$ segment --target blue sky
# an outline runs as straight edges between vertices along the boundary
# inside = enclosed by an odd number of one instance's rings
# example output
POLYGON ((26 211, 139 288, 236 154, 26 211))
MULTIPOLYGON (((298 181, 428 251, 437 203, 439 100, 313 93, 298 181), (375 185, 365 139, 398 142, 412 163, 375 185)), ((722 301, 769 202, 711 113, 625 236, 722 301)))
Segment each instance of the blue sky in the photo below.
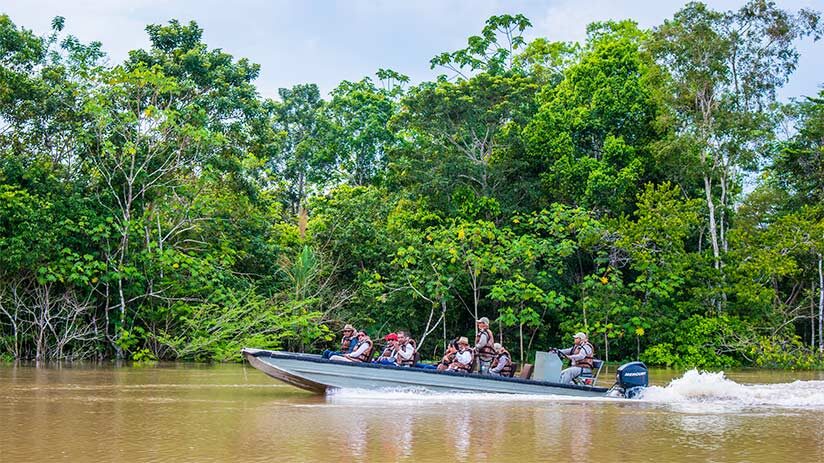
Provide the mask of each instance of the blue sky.
MULTIPOLYGON (((204 40, 208 45, 260 64, 262 68, 257 84, 262 96, 275 97, 278 88, 313 82, 318 84, 323 92, 328 92, 342 80, 357 80, 382 68, 390 68, 410 76, 414 83, 431 79, 440 72, 429 69, 429 60, 438 53, 463 48, 467 37, 480 31, 486 18, 494 14, 523 13, 532 20, 534 26, 527 35, 528 39, 541 36, 554 40, 580 41, 584 38, 586 25, 592 21, 632 18, 645 28, 657 25, 684 5, 683 1, 659 0, 555 0, 533 1, 475 0, 417 0, 413 1, 363 0, 339 1, 323 0, 237 0, 233 2, 210 0, 132 0, 128 1, 80 0, 0 0, 0 12, 9 14, 15 23, 41 34, 48 31, 51 18, 57 15, 66 16, 66 31, 84 41, 100 41, 114 63, 121 62, 129 50, 149 46, 144 26, 176 18, 183 22, 194 20, 204 29, 204 40)), ((798 47, 802 54, 798 69, 779 95, 782 99, 817 93, 824 82, 824 40, 814 43, 809 39, 798 47)), ((794 11, 802 7, 824 10, 824 0, 780 0, 781 7, 794 11)), ((711 0, 706 2, 717 10, 737 9, 744 0, 711 0)))

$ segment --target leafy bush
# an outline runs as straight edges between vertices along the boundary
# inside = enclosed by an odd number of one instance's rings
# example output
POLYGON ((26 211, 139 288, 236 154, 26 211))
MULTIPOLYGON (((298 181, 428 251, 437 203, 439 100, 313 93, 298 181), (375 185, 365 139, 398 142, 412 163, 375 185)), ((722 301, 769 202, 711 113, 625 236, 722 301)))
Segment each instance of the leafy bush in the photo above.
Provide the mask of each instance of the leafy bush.
POLYGON ((672 337, 674 341, 659 343, 648 348, 642 353, 641 358, 644 362, 654 365, 674 366, 680 368, 727 368, 736 366, 742 363, 729 346, 728 338, 731 333, 735 332, 739 333, 749 331, 745 323, 738 318, 725 316, 715 317, 709 317, 694 315, 679 325, 672 337))
POLYGON ((804 344, 797 335, 789 338, 761 337, 751 348, 749 352, 753 357, 756 365, 760 367, 773 368, 808 369, 817 369, 824 368, 824 355, 819 351, 804 344))

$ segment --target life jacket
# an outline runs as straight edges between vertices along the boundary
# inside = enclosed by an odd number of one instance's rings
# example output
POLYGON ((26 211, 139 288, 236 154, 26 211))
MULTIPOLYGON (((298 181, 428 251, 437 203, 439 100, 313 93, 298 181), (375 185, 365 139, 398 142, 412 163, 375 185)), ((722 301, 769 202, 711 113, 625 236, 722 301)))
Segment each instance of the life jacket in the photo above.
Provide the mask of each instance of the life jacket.
POLYGON ((343 353, 347 353, 351 352, 350 346, 352 346, 352 342, 356 340, 356 336, 345 336, 342 338, 341 347, 341 352, 343 353))
POLYGON ((589 346, 589 354, 584 358, 580 360, 575 361, 573 366, 592 369, 593 367, 593 358, 595 353, 595 349, 593 345, 587 341, 586 341, 580 345, 574 346, 570 352, 571 355, 576 355, 581 351, 584 346, 589 346))
MULTIPOLYGON (((409 359, 405 359, 398 353, 396 357, 396 361, 397 365, 402 366, 411 366, 415 364, 416 343, 414 339, 408 338, 406 343, 403 345, 411 345, 413 349, 413 354, 409 359)), ((400 349, 404 346, 399 346, 400 349)))
POLYGON ((489 329, 483 329, 476 335, 475 342, 476 347, 480 339, 482 334, 486 333, 488 339, 486 345, 477 350, 477 354, 480 361, 485 362, 489 362, 493 360, 495 356, 495 352, 493 348, 494 340, 492 333, 489 329))
POLYGON ((454 362, 457 352, 451 352, 443 356, 441 363, 442 364, 447 366, 454 362))
POLYGON ((391 345, 387 345, 384 349, 381 355, 382 358, 391 358, 395 357, 396 353, 394 347, 391 345))
POLYGON ((470 352, 470 362, 466 365, 457 360, 457 354, 454 360, 450 366, 451 369, 469 372, 471 371, 474 365, 474 353, 472 349, 468 348, 462 351, 459 351, 459 353, 466 352, 470 352))
POLYGON ((371 358, 372 353, 373 349, 373 342, 370 340, 366 340, 362 343, 368 343, 370 347, 363 352, 363 353, 356 357, 352 357, 352 360, 359 362, 368 362, 371 358))
POLYGON ((496 368, 500 360, 505 355, 509 360, 506 366, 503 367, 499 373, 503 376, 511 377, 514 376, 515 370, 515 366, 513 362, 511 354, 503 347, 500 352, 496 353, 496 355, 492 363, 491 368, 496 368))

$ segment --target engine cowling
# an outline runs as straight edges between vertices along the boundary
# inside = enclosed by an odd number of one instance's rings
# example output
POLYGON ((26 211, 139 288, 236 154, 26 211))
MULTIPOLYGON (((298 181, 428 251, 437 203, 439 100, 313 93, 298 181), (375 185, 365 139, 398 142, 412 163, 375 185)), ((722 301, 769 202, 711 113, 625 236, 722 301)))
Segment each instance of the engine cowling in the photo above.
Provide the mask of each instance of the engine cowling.
POLYGON ((616 385, 621 391, 623 396, 627 398, 633 398, 645 388, 648 386, 648 369, 643 362, 630 362, 619 367, 616 374, 616 385))

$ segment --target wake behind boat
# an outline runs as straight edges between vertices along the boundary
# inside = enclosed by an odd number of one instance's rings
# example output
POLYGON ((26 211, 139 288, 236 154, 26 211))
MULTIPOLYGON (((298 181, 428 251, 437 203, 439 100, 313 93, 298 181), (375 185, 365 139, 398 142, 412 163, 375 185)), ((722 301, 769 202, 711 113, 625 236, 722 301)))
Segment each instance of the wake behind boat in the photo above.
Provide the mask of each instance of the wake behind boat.
POLYGON ((241 351, 251 365, 272 377, 299 388, 317 393, 324 393, 330 389, 396 389, 400 388, 421 389, 437 392, 468 392, 557 395, 589 397, 633 397, 640 389, 647 386, 648 378, 646 366, 639 362, 634 362, 623 365, 618 369, 616 384, 610 388, 582 385, 562 384, 558 382, 444 371, 376 364, 343 362, 325 359, 319 355, 294 353, 245 348, 241 351))

